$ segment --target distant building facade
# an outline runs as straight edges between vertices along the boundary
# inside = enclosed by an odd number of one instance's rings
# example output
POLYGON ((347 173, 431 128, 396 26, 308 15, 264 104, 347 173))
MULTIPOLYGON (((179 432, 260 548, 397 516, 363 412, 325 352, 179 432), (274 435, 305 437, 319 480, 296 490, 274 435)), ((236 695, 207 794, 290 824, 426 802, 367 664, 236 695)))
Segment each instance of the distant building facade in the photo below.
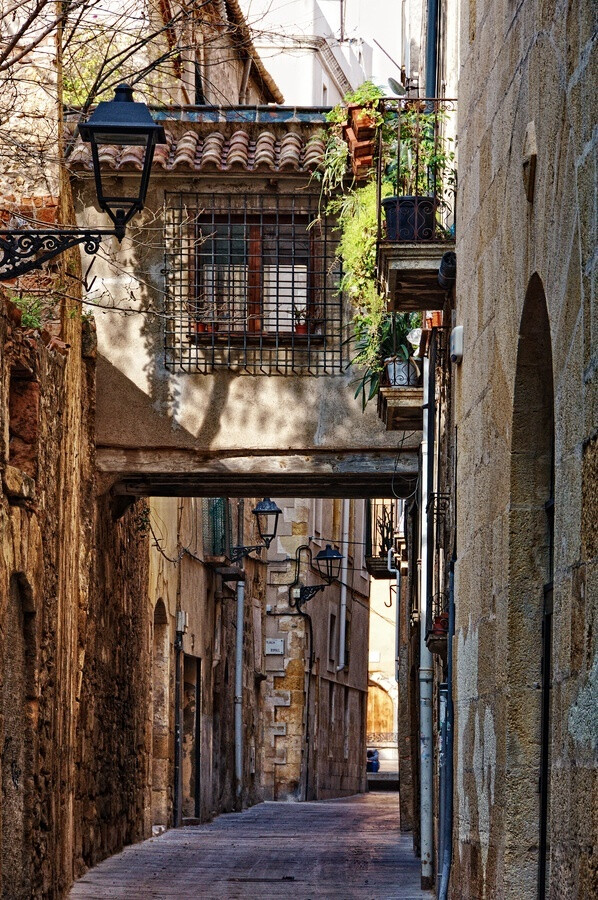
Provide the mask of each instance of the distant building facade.
POLYGON ((286 500, 276 500, 283 510, 279 535, 268 556, 268 580, 265 624, 267 647, 265 659, 264 710, 264 798, 282 800, 324 799, 361 792, 365 789, 365 739, 367 696, 367 663, 369 602, 369 583, 364 561, 365 502, 361 500, 286 500), (330 545, 343 554, 338 582, 326 586, 316 571, 316 555, 330 545), (302 588, 324 587, 303 605, 298 598, 302 588))

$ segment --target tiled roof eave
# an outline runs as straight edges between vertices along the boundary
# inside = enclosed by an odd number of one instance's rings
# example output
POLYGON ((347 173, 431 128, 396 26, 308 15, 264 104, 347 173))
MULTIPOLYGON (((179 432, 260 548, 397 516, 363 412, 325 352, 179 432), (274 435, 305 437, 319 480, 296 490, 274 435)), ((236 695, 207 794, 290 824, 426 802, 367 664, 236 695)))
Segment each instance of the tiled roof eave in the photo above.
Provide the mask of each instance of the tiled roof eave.
MULTIPOLYGON (((238 128, 232 135, 228 136, 217 130, 202 136, 194 131, 187 130, 180 136, 167 128, 167 145, 157 147, 152 168, 164 173, 199 174, 206 172, 229 174, 236 172, 261 174, 284 173, 311 175, 323 160, 324 144, 321 138, 304 135, 296 131, 287 131, 281 135, 263 128, 256 137, 252 131, 238 128)), ((142 170, 143 148, 107 146, 102 148, 99 155, 102 166, 120 174, 134 173, 142 170)), ((70 171, 92 170, 90 148, 79 140, 75 145, 69 160, 70 171)))

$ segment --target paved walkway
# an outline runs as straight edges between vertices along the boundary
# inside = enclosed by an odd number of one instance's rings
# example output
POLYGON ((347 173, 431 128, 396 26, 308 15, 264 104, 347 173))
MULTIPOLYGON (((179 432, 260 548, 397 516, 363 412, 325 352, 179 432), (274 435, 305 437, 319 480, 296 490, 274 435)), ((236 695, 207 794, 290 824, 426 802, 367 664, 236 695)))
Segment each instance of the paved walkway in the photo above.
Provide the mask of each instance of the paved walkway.
POLYGON ((398 794, 372 793, 333 801, 310 803, 264 803, 238 814, 221 815, 210 824, 173 829, 158 837, 130 847, 91 870, 75 884, 70 896, 74 900, 95 900, 99 898, 125 898, 129 900, 181 898, 197 900, 235 900, 312 900, 319 897, 328 900, 399 900, 430 899, 432 895, 419 889, 419 862, 413 855, 410 836, 401 836, 398 830, 398 794))

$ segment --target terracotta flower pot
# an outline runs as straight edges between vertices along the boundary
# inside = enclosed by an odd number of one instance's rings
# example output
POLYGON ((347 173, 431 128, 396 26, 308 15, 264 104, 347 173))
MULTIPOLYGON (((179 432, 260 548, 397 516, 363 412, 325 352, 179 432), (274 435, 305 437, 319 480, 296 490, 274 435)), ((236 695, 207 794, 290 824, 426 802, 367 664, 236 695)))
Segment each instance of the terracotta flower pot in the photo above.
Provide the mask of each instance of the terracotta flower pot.
POLYGON ((308 335, 308 326, 306 322, 300 322, 295 324, 295 328, 294 329, 296 334, 304 335, 308 335))
POLYGON ((215 329, 212 323, 208 323, 201 321, 196 321, 192 323, 193 325, 193 329, 196 334, 207 333, 213 333, 215 329))

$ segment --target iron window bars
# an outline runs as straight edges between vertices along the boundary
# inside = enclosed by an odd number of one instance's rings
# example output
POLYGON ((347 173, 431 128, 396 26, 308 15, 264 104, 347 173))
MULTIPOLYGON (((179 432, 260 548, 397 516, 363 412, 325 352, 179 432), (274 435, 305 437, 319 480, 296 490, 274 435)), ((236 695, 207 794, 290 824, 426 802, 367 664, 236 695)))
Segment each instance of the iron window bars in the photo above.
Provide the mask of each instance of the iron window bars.
POLYGON ((301 195, 188 193, 166 194, 166 255, 167 315, 165 350, 168 369, 205 375, 223 368, 241 374, 319 375, 341 373, 346 366, 340 268, 333 231, 334 223, 327 219, 317 220, 319 198, 301 195))

